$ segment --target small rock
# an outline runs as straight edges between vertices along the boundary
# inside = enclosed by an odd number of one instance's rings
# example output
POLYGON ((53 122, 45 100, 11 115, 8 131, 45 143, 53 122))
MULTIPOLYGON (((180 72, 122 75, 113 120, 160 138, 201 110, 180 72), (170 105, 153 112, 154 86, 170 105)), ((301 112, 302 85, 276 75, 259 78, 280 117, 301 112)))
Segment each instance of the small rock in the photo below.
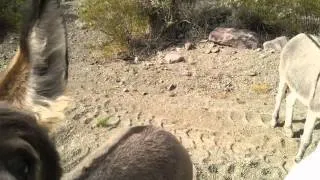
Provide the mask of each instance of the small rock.
POLYGON ((121 85, 125 85, 125 81, 121 81, 120 84, 121 85))
POLYGON ((137 57, 134 58, 134 63, 137 64, 139 63, 139 58, 137 57))
POLYGON ((14 44, 16 42, 17 38, 15 37, 10 37, 9 43, 12 44, 14 44))
POLYGON ((162 61, 161 62, 160 60, 159 65, 164 65, 166 63, 162 61))
POLYGON ((145 96, 149 94, 147 92, 143 92, 142 96, 143 95, 145 96))
POLYGON ((181 62, 185 61, 185 59, 181 54, 172 52, 173 53, 169 53, 165 56, 165 60, 170 64, 181 62))
POLYGON ((191 42, 186 42, 184 46, 186 50, 190 50, 195 47, 194 46, 191 42))
POLYGON ((86 23, 82 22, 81 20, 77 19, 75 22, 76 27, 77 27, 81 29, 85 29, 86 27, 86 23))
POLYGON ((177 47, 176 50, 177 52, 181 52, 182 50, 182 48, 177 47))
POLYGON ((164 56, 163 52, 159 52, 161 51, 157 52, 157 57, 161 59, 162 58, 164 58, 164 56))
POLYGON ((145 66, 149 66, 150 67, 156 65, 154 63, 150 62, 148 63, 146 63, 145 66))
POLYGON ((192 76, 192 72, 188 71, 182 74, 185 76, 192 76))
POLYGON ((175 97, 176 95, 176 93, 171 93, 170 92, 169 97, 175 97))
POLYGON ((259 57, 262 59, 266 58, 268 56, 265 54, 261 54, 259 57))
POLYGON ((124 91, 122 92, 128 92, 130 91, 126 88, 122 90, 124 91))
POLYGON ((220 52, 220 49, 219 48, 215 48, 211 51, 214 53, 216 53, 220 52))
POLYGON ((249 72, 248 75, 251 76, 257 76, 259 74, 256 72, 249 72))
POLYGON ((236 98, 237 103, 240 104, 245 104, 245 101, 240 99, 241 98, 236 98))
POLYGON ((191 60, 190 65, 196 65, 198 63, 196 61, 192 61, 191 60))
POLYGON ((261 52, 262 50, 262 48, 257 48, 256 50, 257 52, 261 52))
POLYGON ((169 90, 167 91, 171 91, 175 89, 176 89, 177 85, 173 84, 171 84, 167 89, 169 90))
POLYGON ((149 70, 149 67, 148 66, 144 66, 143 69, 144 70, 149 70))
POLYGON ((204 52, 207 54, 213 53, 212 52, 211 48, 209 49, 208 49, 204 52))
POLYGON ((87 118, 86 119, 85 118, 83 122, 84 124, 88 124, 94 119, 90 118, 87 118))

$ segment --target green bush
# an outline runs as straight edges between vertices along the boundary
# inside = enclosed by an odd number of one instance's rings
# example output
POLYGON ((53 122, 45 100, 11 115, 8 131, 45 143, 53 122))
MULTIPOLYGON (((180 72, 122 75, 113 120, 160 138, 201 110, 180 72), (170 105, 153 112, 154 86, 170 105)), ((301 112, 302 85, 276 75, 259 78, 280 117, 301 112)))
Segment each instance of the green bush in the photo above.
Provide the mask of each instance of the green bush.
POLYGON ((18 29, 16 28, 19 27, 19 24, 21 17, 20 9, 24 1, 25 0, 0 0, 0 31, 2 31, 8 28, 18 29))

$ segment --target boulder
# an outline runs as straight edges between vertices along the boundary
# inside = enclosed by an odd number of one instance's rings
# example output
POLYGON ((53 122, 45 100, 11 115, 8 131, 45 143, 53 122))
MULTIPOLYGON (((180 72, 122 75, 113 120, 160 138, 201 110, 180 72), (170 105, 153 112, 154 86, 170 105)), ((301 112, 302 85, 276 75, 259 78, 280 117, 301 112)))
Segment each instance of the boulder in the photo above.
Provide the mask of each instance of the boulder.
POLYGON ((209 40, 221 45, 229 46, 242 49, 245 48, 250 49, 254 49, 258 48, 259 42, 259 40, 255 32, 243 29, 227 28, 217 27, 219 28, 214 29, 209 35, 209 40))
POLYGON ((288 38, 285 36, 280 36, 282 37, 278 37, 272 40, 264 42, 263 45, 264 50, 270 50, 281 51, 282 49, 288 41, 288 38))

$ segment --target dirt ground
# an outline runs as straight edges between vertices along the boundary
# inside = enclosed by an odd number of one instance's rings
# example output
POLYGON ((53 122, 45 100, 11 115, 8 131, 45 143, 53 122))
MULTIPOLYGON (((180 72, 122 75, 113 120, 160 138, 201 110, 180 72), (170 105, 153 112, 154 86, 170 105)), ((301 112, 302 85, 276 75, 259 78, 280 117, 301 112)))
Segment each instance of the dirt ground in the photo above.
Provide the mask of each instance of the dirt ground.
MULTIPOLYGON (((305 114, 305 108, 298 103, 296 107, 293 124, 296 135, 294 139, 285 137, 280 126, 274 129, 269 127, 277 88, 279 53, 253 50, 243 50, 218 46, 220 52, 207 54, 208 48, 212 47, 212 43, 196 43, 196 48, 188 51, 184 49, 183 45, 160 52, 155 57, 134 63, 123 61, 113 61, 103 58, 101 51, 96 47, 103 42, 103 35, 90 29, 80 27, 76 25, 78 17, 76 13, 78 0, 63 2, 67 21, 70 57, 70 76, 67 94, 73 98, 73 102, 67 112, 67 118, 54 135, 65 172, 69 171, 73 168, 85 157, 92 152, 116 132, 124 127, 145 124, 152 124, 163 128, 174 134, 188 150, 197 171, 197 180, 217 179, 230 180, 283 179, 293 164, 293 160, 298 148, 298 141, 302 130, 305 114), (173 51, 180 51, 187 61, 171 64, 166 63, 163 58, 166 53, 173 51)), ((12 57, 17 43, 16 38, 8 37, 0 46, 1 59, 8 60, 12 57)), ((319 138, 319 125, 317 125, 314 133, 313 144, 308 148, 308 153, 313 150, 319 138)), ((284 115, 284 105, 280 117, 283 122, 284 115)))

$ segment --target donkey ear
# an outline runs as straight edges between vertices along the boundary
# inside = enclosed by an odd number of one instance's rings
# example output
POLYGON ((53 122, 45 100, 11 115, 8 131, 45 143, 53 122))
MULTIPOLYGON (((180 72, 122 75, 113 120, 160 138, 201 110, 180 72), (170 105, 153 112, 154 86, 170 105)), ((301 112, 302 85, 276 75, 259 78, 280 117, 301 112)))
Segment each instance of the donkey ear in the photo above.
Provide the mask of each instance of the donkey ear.
POLYGON ((68 106, 69 99, 63 96, 66 87, 68 76, 68 61, 67 40, 65 23, 61 12, 58 0, 27 0, 23 14, 25 18, 21 30, 20 43, 20 47, 16 54, 0 78, 0 101, 5 101, 19 108, 28 109, 38 114, 40 123, 46 126, 55 125, 59 121, 64 119, 64 109, 68 106))
POLYGON ((62 95, 66 87, 68 76, 68 61, 67 40, 65 24, 62 14, 60 11, 60 3, 56 0, 32 0, 31 7, 32 11, 25 21, 24 26, 21 36, 20 48, 22 52, 27 54, 31 70, 28 82, 29 89, 35 97, 30 98, 36 100, 38 96, 51 99, 52 98, 54 99, 62 95))

